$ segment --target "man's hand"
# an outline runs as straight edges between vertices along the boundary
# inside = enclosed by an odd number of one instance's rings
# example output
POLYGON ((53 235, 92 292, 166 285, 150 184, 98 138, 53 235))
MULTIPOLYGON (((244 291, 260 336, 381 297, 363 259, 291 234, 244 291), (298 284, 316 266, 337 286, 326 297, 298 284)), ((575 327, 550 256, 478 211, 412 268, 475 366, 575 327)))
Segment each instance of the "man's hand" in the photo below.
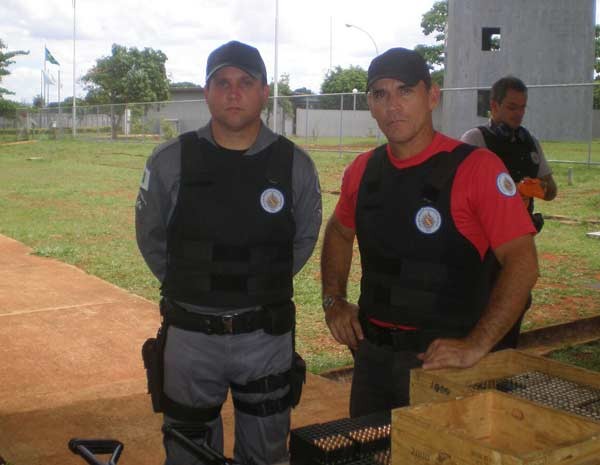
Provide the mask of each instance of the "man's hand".
POLYGON ((519 192, 523 198, 526 197, 528 198, 535 197, 542 199, 544 199, 546 195, 546 188, 547 182, 541 179, 537 178, 533 178, 525 177, 519 182, 517 186, 519 192))
POLYGON ((359 307, 344 300, 346 299, 338 298, 334 304, 325 313, 326 322, 334 338, 341 344, 348 345, 351 349, 356 350, 360 341, 364 338, 361 326, 358 317, 359 307))
POLYGON ((417 355, 418 358, 423 361, 422 369, 456 368, 467 368, 473 366, 488 352, 465 339, 445 339, 441 338, 433 341, 429 346, 426 352, 417 355))

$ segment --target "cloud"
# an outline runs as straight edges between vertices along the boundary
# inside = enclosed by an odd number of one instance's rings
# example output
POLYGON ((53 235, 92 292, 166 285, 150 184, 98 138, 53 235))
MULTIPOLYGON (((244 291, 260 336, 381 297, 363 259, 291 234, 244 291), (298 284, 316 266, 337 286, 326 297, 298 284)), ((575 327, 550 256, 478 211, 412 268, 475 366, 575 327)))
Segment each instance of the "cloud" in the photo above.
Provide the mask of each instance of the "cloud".
MULTIPOLYGON (((246 41, 258 47, 267 65, 269 79, 273 79, 275 60, 275 0, 134 0, 78 0, 77 5, 76 79, 86 73, 99 58, 110 55, 113 42, 128 47, 161 49, 167 56, 167 71, 174 81, 190 81, 203 84, 206 57, 214 48, 231 39, 246 41)), ((393 46, 413 47, 419 43, 432 43, 432 38, 423 36, 420 25, 421 17, 436 0, 392 2, 388 0, 305 0, 301 1, 279 0, 278 59, 278 74, 289 73, 291 88, 307 87, 317 92, 329 67, 356 65, 366 69, 375 54, 375 48, 369 36, 357 28, 346 28, 345 23, 354 24, 370 34, 381 53, 393 46)), ((43 52, 45 44, 60 63, 65 97, 72 94, 73 68, 73 12, 71 0, 0 0, 0 37, 8 46, 8 50, 31 50, 30 55, 17 57, 9 69, 11 74, 3 79, 2 86, 16 92, 14 99, 30 101, 40 91, 39 76, 43 63, 43 52)), ((86 92, 78 85, 77 93, 81 98, 86 92)))

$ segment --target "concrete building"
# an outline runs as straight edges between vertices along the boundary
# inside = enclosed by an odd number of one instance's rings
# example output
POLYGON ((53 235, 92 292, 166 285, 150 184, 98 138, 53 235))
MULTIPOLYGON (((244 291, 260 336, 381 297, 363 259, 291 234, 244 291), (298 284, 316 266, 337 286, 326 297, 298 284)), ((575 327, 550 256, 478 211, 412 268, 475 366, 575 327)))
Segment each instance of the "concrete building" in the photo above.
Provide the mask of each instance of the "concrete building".
POLYGON ((443 132, 458 138, 465 130, 487 122, 486 112, 489 107, 489 90, 451 90, 462 88, 489 88, 500 77, 510 74, 520 78, 529 86, 556 85, 549 87, 530 87, 527 113, 524 123, 538 138, 549 140, 588 140, 592 135, 593 87, 580 85, 593 81, 594 50, 595 0, 449 0, 442 124, 443 132), (564 86, 567 84, 579 84, 579 86, 564 86))
POLYGON ((210 114, 204 98, 204 92, 202 86, 194 86, 192 87, 172 87, 169 89, 170 93, 170 100, 162 104, 153 115, 157 120, 154 127, 154 131, 162 133, 165 124, 170 124, 177 134, 193 130, 205 125, 210 119, 210 114))

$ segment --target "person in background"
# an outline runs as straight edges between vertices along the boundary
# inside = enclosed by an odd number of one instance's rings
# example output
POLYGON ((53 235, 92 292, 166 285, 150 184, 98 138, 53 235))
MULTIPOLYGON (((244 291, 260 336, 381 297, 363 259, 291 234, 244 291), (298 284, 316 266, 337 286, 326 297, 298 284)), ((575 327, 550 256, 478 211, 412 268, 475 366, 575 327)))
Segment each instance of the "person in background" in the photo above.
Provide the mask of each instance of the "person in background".
MULTIPOLYGON (((539 142, 528 130, 521 125, 526 111, 528 95, 526 86, 518 77, 506 76, 495 82, 492 87, 490 100, 491 116, 487 125, 480 126, 469 130, 460 137, 463 142, 480 147, 486 147, 499 156, 506 166, 520 194, 538 232, 542 229, 544 222, 541 213, 534 213, 534 198, 550 201, 557 196, 557 186, 553 178, 552 173, 539 142)), ((517 348, 522 320, 526 311, 530 308, 532 300, 530 296, 521 316, 500 343, 501 348, 517 348)))

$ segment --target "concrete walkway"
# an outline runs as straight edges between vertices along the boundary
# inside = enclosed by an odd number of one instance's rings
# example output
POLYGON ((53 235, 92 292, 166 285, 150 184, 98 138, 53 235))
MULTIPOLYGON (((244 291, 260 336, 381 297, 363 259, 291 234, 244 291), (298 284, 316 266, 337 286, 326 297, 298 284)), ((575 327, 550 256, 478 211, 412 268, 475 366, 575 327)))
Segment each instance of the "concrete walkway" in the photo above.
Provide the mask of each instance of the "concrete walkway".
MULTIPOLYGON (((67 441, 73 437, 120 439, 126 446, 120 462, 124 465, 159 465, 164 459, 160 433, 161 417, 152 413, 140 351, 143 340, 155 335, 159 323, 158 312, 155 304, 61 262, 32 255, 27 247, 0 234, 0 455, 13 465, 82 465, 84 461, 67 451, 67 441)), ((347 417, 349 385, 309 375, 301 404, 293 412, 292 427, 347 417)), ((232 409, 229 400, 222 411, 226 432, 226 454, 231 454, 233 424, 232 409)))

